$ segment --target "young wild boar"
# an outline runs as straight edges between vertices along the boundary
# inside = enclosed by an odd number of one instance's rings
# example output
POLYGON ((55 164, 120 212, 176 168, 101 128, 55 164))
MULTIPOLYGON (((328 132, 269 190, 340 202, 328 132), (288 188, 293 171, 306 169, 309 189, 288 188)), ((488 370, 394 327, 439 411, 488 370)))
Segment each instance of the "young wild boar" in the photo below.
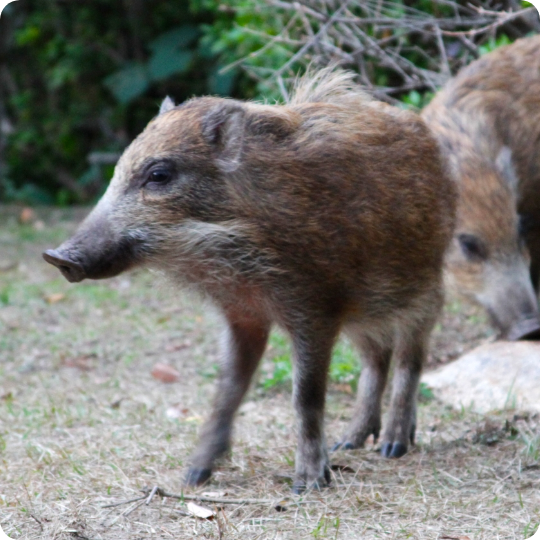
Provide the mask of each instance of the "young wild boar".
POLYGON ((441 276, 444 251, 452 236, 455 189, 442 167, 437 144, 418 116, 371 100, 352 84, 350 74, 325 71, 300 83, 287 106, 257 104, 212 97, 193 99, 177 107, 167 98, 159 114, 122 155, 106 194, 70 240, 43 255, 71 281, 108 278, 141 264, 169 273, 173 282, 196 289, 220 308, 228 328, 228 343, 212 414, 205 426, 186 478, 187 484, 196 485, 208 480, 216 459, 229 449, 233 418, 261 358, 273 323, 280 324, 291 336, 295 356, 294 403, 299 419, 295 490, 325 485, 329 480, 328 457, 323 427, 326 381, 333 344, 343 328, 361 349, 364 367, 360 381, 357 411, 342 443, 349 448, 359 447, 370 434, 380 434, 381 399, 392 355, 396 363, 391 406, 383 437, 382 453, 389 458, 404 455, 415 428, 415 395, 429 334, 441 304, 441 276))
POLYGON ((537 301, 540 276, 540 35, 498 49, 472 63, 448 83, 422 113, 440 143, 460 190, 455 236, 447 260, 449 282, 457 291, 482 305, 488 312, 503 336, 508 339, 533 338, 540 334, 540 320, 537 301))

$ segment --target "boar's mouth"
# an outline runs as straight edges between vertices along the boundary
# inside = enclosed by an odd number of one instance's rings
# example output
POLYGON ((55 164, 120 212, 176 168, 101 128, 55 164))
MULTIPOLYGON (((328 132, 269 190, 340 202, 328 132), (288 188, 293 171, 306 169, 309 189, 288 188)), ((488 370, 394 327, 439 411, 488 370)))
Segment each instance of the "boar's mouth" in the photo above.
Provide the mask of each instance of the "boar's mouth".
POLYGON ((540 340, 540 319, 536 317, 526 319, 522 320, 512 326, 506 334, 505 338, 510 341, 525 340, 533 341, 536 340, 540 340))

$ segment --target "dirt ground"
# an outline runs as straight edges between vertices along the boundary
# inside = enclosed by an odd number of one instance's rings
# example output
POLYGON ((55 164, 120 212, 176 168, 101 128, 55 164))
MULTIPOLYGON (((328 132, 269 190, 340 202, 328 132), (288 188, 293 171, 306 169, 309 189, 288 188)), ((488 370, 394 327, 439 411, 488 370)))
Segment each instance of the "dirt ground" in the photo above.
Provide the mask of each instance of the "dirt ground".
MULTIPOLYGON (((141 497, 155 486, 168 493, 182 495, 182 475, 201 423, 209 409, 218 361, 219 319, 209 306, 172 289, 150 272, 139 271, 107 281, 70 285, 40 258, 42 249, 55 246, 72 230, 83 211, 42 211, 27 225, 18 224, 19 208, 0 208, 0 525, 12 539, 108 539, 115 540, 207 538, 212 539, 288 539, 311 538, 346 539, 522 539, 531 537, 540 522, 540 419, 514 410, 496 411, 483 418, 467 410, 451 411, 424 390, 419 410, 418 445, 401 460, 382 460, 374 447, 332 454, 334 480, 330 488, 298 497, 290 493, 295 447, 294 421, 288 384, 267 388, 255 383, 238 416, 232 455, 221 464, 207 487, 184 493, 184 498, 163 497, 161 490, 147 503, 141 497), (167 385, 151 376, 152 367, 159 361, 174 365, 181 373, 180 381, 167 385), (213 513, 209 520, 196 517, 188 504, 195 497, 213 513)), ((494 337, 481 312, 450 299, 434 336, 428 369, 494 337)), ((346 385, 332 384, 328 397, 326 436, 331 443, 338 438, 350 416, 354 397, 346 385)), ((273 361, 270 349, 266 361, 273 361)))

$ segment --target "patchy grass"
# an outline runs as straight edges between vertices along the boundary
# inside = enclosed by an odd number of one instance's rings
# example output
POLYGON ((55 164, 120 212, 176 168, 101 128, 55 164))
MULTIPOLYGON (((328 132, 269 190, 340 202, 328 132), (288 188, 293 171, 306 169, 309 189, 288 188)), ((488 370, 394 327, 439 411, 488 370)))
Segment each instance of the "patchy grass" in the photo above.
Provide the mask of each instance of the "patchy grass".
MULTIPOLYGON (((258 383, 261 388, 265 390, 282 387, 291 388, 293 373, 293 366, 291 354, 291 346, 287 337, 281 332, 275 330, 270 337, 267 353, 268 360, 263 363, 258 383)), ((347 387, 352 391, 356 390, 357 381, 361 370, 361 364, 357 352, 346 339, 342 337, 335 346, 329 372, 329 380, 333 383, 347 387)))
MULTIPOLYGON (((466 536, 472 540, 525 539, 533 535, 540 520, 539 418, 514 411, 495 412, 487 417, 445 408, 425 387, 420 392, 418 445, 403 459, 389 461, 381 458, 372 444, 361 450, 332 454, 334 480, 331 488, 294 498, 290 492, 295 450, 294 414, 290 405, 290 347, 282 333, 274 333, 257 382, 238 414, 234 448, 207 486, 185 496, 214 492, 209 498, 244 500, 238 504, 200 502, 215 512, 214 520, 202 520, 189 515, 187 500, 154 496, 149 506, 139 501, 105 509, 106 505, 140 497, 144 488, 156 485, 179 495, 184 468, 210 403, 218 361, 219 319, 208 306, 162 285, 148 272, 136 272, 107 281, 70 285, 41 260, 40 252, 64 239, 81 213, 43 212, 43 228, 17 225, 15 209, 0 212, 0 525, 12 539, 93 539, 122 540, 174 538, 289 539, 430 539, 466 536), (181 381, 168 386, 150 377, 152 366, 159 361, 174 365, 181 373, 181 381), (173 407, 179 413, 173 418, 166 413, 173 407)), ((450 301, 433 338, 430 365, 436 365, 493 336, 481 315, 473 309, 450 301)), ((350 417, 354 400, 351 389, 361 368, 355 353, 345 340, 337 345, 332 365, 327 414, 327 434, 330 444, 338 438, 350 417)))

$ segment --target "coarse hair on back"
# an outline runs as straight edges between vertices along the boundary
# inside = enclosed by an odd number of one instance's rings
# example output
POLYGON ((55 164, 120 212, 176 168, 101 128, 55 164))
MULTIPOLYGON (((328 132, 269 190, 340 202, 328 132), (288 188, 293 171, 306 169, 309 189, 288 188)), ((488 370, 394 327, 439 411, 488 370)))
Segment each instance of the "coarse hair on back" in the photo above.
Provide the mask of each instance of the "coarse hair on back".
POLYGON ((294 84, 288 104, 292 106, 300 105, 308 103, 333 103, 356 102, 364 103, 372 101, 372 97, 357 84, 354 80, 355 74, 350 71, 346 71, 334 65, 330 66, 319 70, 315 70, 310 67, 303 76, 297 78, 294 84))

